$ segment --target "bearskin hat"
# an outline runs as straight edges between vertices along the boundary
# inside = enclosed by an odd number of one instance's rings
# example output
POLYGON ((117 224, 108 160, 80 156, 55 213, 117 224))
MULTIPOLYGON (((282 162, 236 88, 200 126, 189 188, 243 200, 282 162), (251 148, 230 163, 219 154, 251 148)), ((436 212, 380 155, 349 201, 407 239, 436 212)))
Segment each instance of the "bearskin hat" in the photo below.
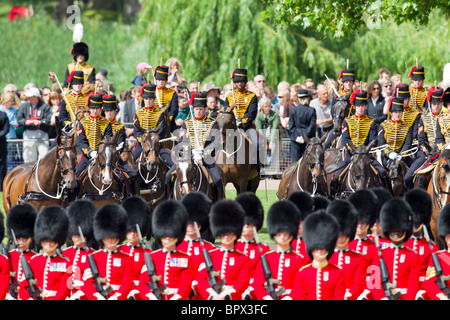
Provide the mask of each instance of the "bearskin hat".
POLYGON ((185 207, 188 213, 188 222, 197 222, 202 228, 203 231, 209 228, 209 213, 212 206, 212 201, 202 192, 189 192, 181 198, 181 202, 185 207))
POLYGON ((298 190, 288 195, 287 200, 293 203, 297 208, 300 212, 300 220, 303 221, 306 217, 309 214, 313 211, 314 203, 314 199, 309 192, 305 191, 298 190))
POLYGON ((241 236, 244 224, 245 218, 245 212, 241 205, 237 202, 232 200, 222 199, 213 204, 210 213, 210 222, 211 230, 215 238, 228 233, 232 233, 236 235, 238 240, 241 236))
POLYGON ((168 74, 169 70, 168 66, 160 65, 156 67, 154 73, 155 80, 168 80, 168 74))
POLYGON ((120 205, 124 208, 128 215, 127 226, 127 231, 137 231, 136 225, 138 225, 142 235, 144 236, 148 234, 150 228, 151 222, 151 209, 148 203, 140 196, 136 195, 131 197, 126 198, 120 205))
POLYGON ((323 209, 325 210, 331 202, 329 199, 323 196, 319 195, 315 195, 313 198, 314 203, 313 210, 314 211, 321 210, 319 209, 323 209))
POLYGON ((382 206, 380 212, 380 219, 381 227, 383 234, 386 238, 389 238, 389 232, 393 229, 399 229, 405 231, 406 235, 405 234, 404 243, 408 240, 412 234, 413 231, 412 210, 409 204, 405 200, 399 199, 391 199, 382 206))
POLYGON ((60 247, 63 246, 67 238, 69 225, 69 219, 66 210, 59 206, 49 206, 39 211, 36 217, 34 229, 34 237, 37 244, 39 244, 44 240, 51 240, 57 243, 60 247))
POLYGON ((371 188, 370 190, 376 194, 378 200, 377 207, 376 220, 374 221, 379 221, 379 215, 382 205, 393 198, 392 194, 385 188, 381 187, 377 187, 375 188, 371 188))
POLYGON ((338 199, 330 203, 326 210, 326 213, 330 214, 336 218, 339 224, 339 234, 345 235, 345 236, 349 237, 349 241, 353 240, 356 232, 357 222, 357 216, 358 212, 356 208, 352 204, 352 203, 346 200, 342 200, 338 199))
POLYGON ((188 220, 188 212, 182 203, 171 199, 170 199, 160 203, 156 206, 152 216, 152 228, 156 241, 160 244, 162 238, 168 236, 177 238, 177 246, 181 243, 185 237, 188 220))
POLYGON ((267 223, 269 235, 273 239, 277 233, 282 232, 287 232, 295 238, 297 237, 300 221, 300 212, 295 204, 289 201, 279 201, 272 204, 268 212, 267 219, 267 223))
POLYGON ((85 61, 88 61, 89 57, 89 49, 87 44, 83 42, 79 42, 74 44, 72 49, 71 52, 73 59, 76 60, 76 57, 81 54, 85 56, 85 61))
POLYGON ((357 212, 357 222, 367 222, 370 228, 377 220, 378 210, 378 199, 376 193, 371 189, 361 189, 363 190, 358 190, 353 193, 349 196, 348 201, 356 208, 357 212))
POLYGON ((305 244, 308 256, 313 260, 314 259, 312 253, 314 249, 326 249, 328 252, 328 260, 334 252, 339 232, 339 224, 335 217, 325 212, 322 208, 321 210, 316 211, 307 216, 303 224, 303 233, 302 237, 305 244))
POLYGON ((437 230, 438 236, 442 237, 444 239, 447 234, 450 234, 450 204, 446 204, 441 210, 438 216, 437 223, 437 230))
POLYGON ((11 239, 13 238, 12 231, 14 232, 16 239, 21 238, 34 238, 34 226, 38 211, 34 206, 28 203, 24 203, 22 204, 17 204, 10 209, 6 217, 6 229, 8 237, 11 239))
POLYGON ((95 239, 99 242, 106 238, 118 238, 120 243, 126 239, 127 225, 128 216, 126 211, 121 205, 117 204, 106 204, 96 211, 94 218, 94 235, 95 239))
POLYGON ((432 213, 432 201, 431 197, 425 189, 415 188, 410 190, 405 193, 404 199, 410 206, 412 210, 413 218, 413 224, 421 224, 428 225, 430 221, 432 213))
POLYGON ((264 209, 260 200, 254 193, 250 192, 246 192, 238 195, 235 199, 242 207, 245 212, 245 224, 254 224, 258 232, 262 228, 264 220, 264 209))
POLYGON ((69 240, 73 235, 80 235, 79 232, 78 227, 80 227, 83 233, 83 236, 89 241, 94 238, 94 228, 93 226, 94 216, 97 210, 97 209, 93 202, 88 200, 78 199, 73 202, 68 206, 66 210, 69 218, 69 227, 68 236, 69 240))

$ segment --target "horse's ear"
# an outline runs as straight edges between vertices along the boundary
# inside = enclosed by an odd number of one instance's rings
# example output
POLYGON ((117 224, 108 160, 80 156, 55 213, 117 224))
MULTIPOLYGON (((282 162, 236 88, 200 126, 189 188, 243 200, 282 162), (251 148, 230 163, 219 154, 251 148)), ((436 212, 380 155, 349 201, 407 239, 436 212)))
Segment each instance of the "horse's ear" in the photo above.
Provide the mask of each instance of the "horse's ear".
POLYGON ((103 140, 104 137, 102 133, 100 128, 99 127, 98 132, 99 141, 103 140))
POLYGON ((306 136, 304 132, 302 134, 304 140, 306 144, 309 144, 310 143, 310 139, 306 136))
POLYGON ((134 124, 139 131, 143 134, 145 133, 145 129, 144 129, 138 124, 136 123, 134 124))
POLYGON ((321 137, 320 142, 323 144, 325 142, 328 136, 329 135, 325 134, 321 137))
POLYGON ((348 140, 347 144, 350 148, 352 153, 355 152, 355 148, 356 148, 352 141, 350 140, 348 140))
POLYGON ((371 152, 370 151, 377 143, 377 139, 373 139, 369 144, 367 148, 367 152, 371 152))

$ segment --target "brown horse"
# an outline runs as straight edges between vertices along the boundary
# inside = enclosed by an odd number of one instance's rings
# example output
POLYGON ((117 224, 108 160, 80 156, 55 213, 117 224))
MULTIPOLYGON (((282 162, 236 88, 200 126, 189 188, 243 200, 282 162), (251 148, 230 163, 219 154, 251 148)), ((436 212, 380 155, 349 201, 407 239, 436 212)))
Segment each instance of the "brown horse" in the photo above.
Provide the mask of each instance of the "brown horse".
POLYGON ((37 210, 53 205, 67 206, 73 194, 76 184, 75 168, 76 164, 76 130, 72 129, 69 133, 59 129, 56 141, 56 146, 50 150, 42 159, 32 163, 18 165, 7 174, 3 182, 3 204, 6 215, 10 208, 16 204, 26 202, 32 204, 37 210))
POLYGON ((441 153, 440 157, 437 159, 437 163, 431 174, 431 179, 427 191, 432 198, 433 207, 432 208, 432 214, 430 222, 430 228, 436 242, 441 249, 445 247, 444 243, 437 233, 437 222, 440 211, 446 204, 450 203, 450 150, 444 149, 441 153))
POLYGON ((221 135, 221 149, 216 152, 216 163, 223 172, 225 177, 224 186, 228 183, 232 183, 238 194, 249 191, 255 193, 259 185, 260 179, 256 165, 250 163, 251 149, 253 147, 249 138, 241 129, 238 129, 235 116, 232 107, 228 107, 226 110, 220 109, 216 119, 221 135))
POLYGON ((158 133, 159 128, 145 130, 139 127, 137 128, 142 132, 141 141, 142 150, 141 154, 137 160, 136 167, 140 180, 140 194, 148 203, 152 210, 160 203, 165 200, 165 176, 169 169, 159 156, 160 145, 158 133))
POLYGON ((306 191, 313 195, 319 195, 328 196, 327 178, 324 166, 324 157, 325 151, 323 143, 326 138, 325 134, 322 138, 314 137, 310 139, 304 135, 302 135, 307 145, 304 153, 301 159, 295 163, 291 164, 283 173, 279 185, 277 195, 280 200, 286 199, 290 194, 298 190, 306 191))
POLYGON ((117 131, 112 137, 107 135, 108 136, 101 137, 98 147, 98 154, 97 158, 89 163, 87 168, 80 176, 78 180, 79 188, 78 199, 86 199, 92 201, 98 209, 106 204, 113 203, 121 203, 127 196, 131 196, 129 183, 126 179, 124 184, 121 183, 119 178, 114 170, 114 166, 116 163, 117 154, 116 147, 116 139, 117 131))

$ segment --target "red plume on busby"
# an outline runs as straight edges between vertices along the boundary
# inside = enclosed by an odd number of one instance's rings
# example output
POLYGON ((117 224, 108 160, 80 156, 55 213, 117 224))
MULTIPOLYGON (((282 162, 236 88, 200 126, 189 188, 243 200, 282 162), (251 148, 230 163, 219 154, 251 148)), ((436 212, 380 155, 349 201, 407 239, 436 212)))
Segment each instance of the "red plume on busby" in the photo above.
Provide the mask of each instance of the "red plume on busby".
POLYGON ((410 78, 413 80, 423 80, 425 79, 425 75, 424 68, 425 67, 413 66, 410 71, 408 78, 410 78))
POLYGON ((350 104, 354 104, 355 98, 356 98, 356 94, 361 92, 360 90, 356 90, 354 91, 353 91, 349 100, 350 102, 350 104))
POLYGON ((167 66, 163 65, 160 65, 156 67, 154 73, 155 80, 166 80, 168 79, 168 75, 169 69, 167 66))
POLYGON ((427 97, 427 101, 431 103, 441 103, 443 100, 444 95, 444 91, 442 88, 438 87, 431 87, 429 91, 427 97))
POLYGON ((395 97, 391 97, 389 100, 389 106, 388 108, 389 112, 400 111, 404 111, 403 99, 402 99, 395 97))
POLYGON ((192 93, 192 94, 189 100, 188 105, 192 105, 194 101, 196 93, 197 95, 198 93, 199 92, 196 92, 192 93))

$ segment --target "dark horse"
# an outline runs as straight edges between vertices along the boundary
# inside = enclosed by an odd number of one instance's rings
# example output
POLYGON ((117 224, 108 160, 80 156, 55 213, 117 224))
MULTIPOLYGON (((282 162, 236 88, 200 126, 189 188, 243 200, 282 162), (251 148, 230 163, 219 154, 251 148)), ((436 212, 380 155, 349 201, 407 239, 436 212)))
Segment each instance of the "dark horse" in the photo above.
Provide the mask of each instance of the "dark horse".
POLYGON ((324 166, 324 157, 325 151, 323 143, 326 138, 325 134, 322 138, 314 137, 310 139, 304 135, 302 135, 307 145, 304 153, 301 159, 295 163, 291 164, 283 173, 279 185, 277 195, 280 200, 286 199, 290 194, 298 190, 306 191, 313 195, 319 194, 324 196, 328 196, 328 189, 326 179, 326 174, 324 166))
POLYGON ((156 205, 165 200, 165 176, 169 169, 159 156, 160 145, 158 133, 159 127, 152 129, 151 128, 146 130, 140 127, 137 128, 142 132, 141 141, 142 150, 141 154, 137 160, 136 167, 139 176, 140 184, 140 194, 148 203, 153 211, 156 205))
POLYGON ((328 147, 333 147, 338 149, 342 147, 340 143, 340 138, 342 130, 342 124, 344 119, 349 116, 351 103, 350 105, 349 96, 341 96, 336 99, 336 101, 333 106, 333 129, 328 132, 327 137, 327 143, 331 145, 328 147), (334 137, 331 143, 328 140, 333 133, 334 137))
POLYGON ((404 184, 404 177, 408 170, 408 168, 404 161, 395 159, 389 163, 388 168, 388 176, 391 186, 394 197, 402 197, 406 192, 404 184))
POLYGON ((76 186, 76 178, 74 169, 76 165, 76 130, 72 128, 69 132, 59 129, 56 139, 56 146, 50 150, 42 159, 35 162, 18 165, 7 174, 3 182, 3 204, 6 215, 10 208, 16 204, 26 202, 31 204, 39 210, 52 205, 58 205, 66 207, 74 194, 74 190, 76 186))
POLYGON ((120 179, 115 172, 114 168, 117 156, 116 146, 117 148, 116 139, 117 132, 112 137, 107 135, 101 138, 98 147, 98 155, 96 159, 90 162, 87 168, 80 176, 78 180, 79 186, 79 192, 77 198, 90 200, 95 204, 97 208, 100 208, 106 204, 113 203, 121 203, 127 196, 131 196, 129 182, 125 180, 125 186, 120 181, 120 179))
MULTIPOLYGON (((216 119, 221 135, 221 142, 222 148, 216 152, 216 163, 223 172, 225 177, 224 186, 228 183, 232 183, 238 194, 249 191, 255 192, 259 186, 260 178, 255 164, 250 163, 251 151, 252 145, 248 136, 246 136, 242 129, 238 129, 235 116, 232 107, 228 107, 225 111, 222 107, 217 116, 216 119)), ((254 149, 256 153, 256 147, 254 149)))
POLYGON ((350 164, 347 166, 341 174, 341 185, 334 198, 346 199, 353 193, 358 190, 366 189, 374 187, 380 187, 381 185, 376 169, 373 167, 371 157, 370 150, 377 142, 375 138, 368 146, 361 145, 355 146, 349 139, 348 145, 350 146, 352 155, 350 164))

